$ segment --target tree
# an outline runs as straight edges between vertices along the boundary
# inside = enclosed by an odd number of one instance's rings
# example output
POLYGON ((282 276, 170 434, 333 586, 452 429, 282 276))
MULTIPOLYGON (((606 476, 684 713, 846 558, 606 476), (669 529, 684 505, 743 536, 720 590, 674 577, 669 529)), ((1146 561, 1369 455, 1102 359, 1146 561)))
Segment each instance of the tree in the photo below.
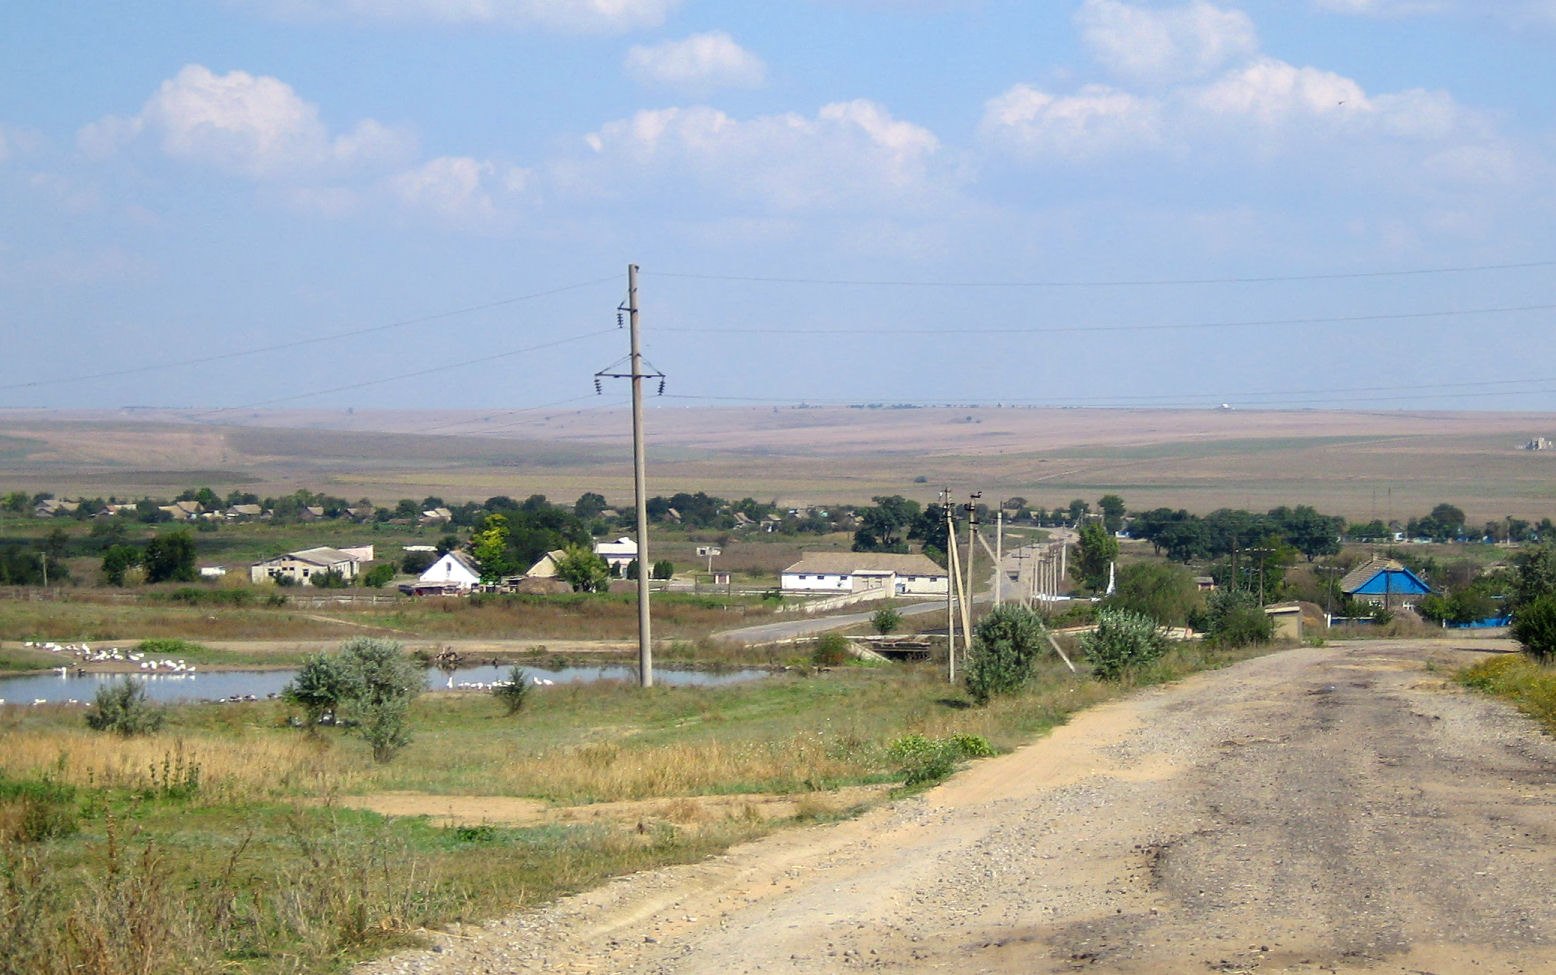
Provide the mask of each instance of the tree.
POLYGON ((609 504, 603 496, 594 492, 587 492, 579 496, 573 507, 573 515, 581 520, 588 521, 598 516, 608 508, 609 504))
POLYGON ((110 546, 104 553, 102 561, 102 570, 105 582, 109 585, 118 587, 125 585, 126 575, 129 569, 141 563, 142 555, 139 549, 128 545, 116 544, 110 546))
POLYGON ((1105 608, 1098 613, 1096 629, 1080 635, 1079 642, 1084 655, 1092 667, 1093 676, 1100 680, 1120 681, 1126 672, 1161 657, 1166 648, 1166 641, 1155 620, 1141 613, 1120 609, 1105 608))
POLYGON ((1197 622, 1206 635, 1207 640, 1217 646, 1234 648, 1267 643, 1273 638, 1273 623, 1260 605, 1256 594, 1235 590, 1220 590, 1210 595, 1204 615, 1197 622))
POLYGON ((1126 507, 1123 499, 1115 494, 1108 494, 1099 499, 1098 505, 1103 517, 1103 524, 1108 533, 1116 533, 1123 528, 1126 507))
POLYGON ((1520 551, 1514 558, 1515 580, 1512 595, 1512 601, 1515 611, 1532 604, 1541 597, 1556 592, 1556 542, 1547 540, 1538 545, 1520 551))
POLYGON ((1519 609, 1511 625, 1511 634, 1519 641, 1527 655, 1543 665, 1556 660, 1556 594, 1546 593, 1519 609))
POLYGON ((316 654, 306 658, 296 676, 281 691, 282 699, 303 710, 307 728, 313 732, 326 714, 339 715, 343 701, 353 693, 352 677, 339 654, 316 654))
POLYGON ((380 563, 373 566, 363 577, 363 584, 372 588, 382 588, 392 581, 396 574, 396 567, 391 563, 380 563))
POLYGON ((908 539, 920 542, 923 554, 940 564, 945 565, 950 546, 948 540, 950 529, 946 515, 946 509, 938 503, 931 503, 925 507, 921 514, 915 519, 908 533, 908 539))
POLYGON ((1106 607, 1143 614, 1164 627, 1185 625, 1202 603, 1202 597, 1190 572, 1181 566, 1157 562, 1140 562, 1123 566, 1118 570, 1115 594, 1107 600, 1106 607))
POLYGON ((425 678, 421 666, 403 654, 399 642, 361 636, 347 642, 341 648, 342 664, 348 676, 350 692, 343 703, 346 714, 356 721, 360 734, 368 741, 376 761, 387 762, 410 741, 408 719, 410 702, 425 688, 425 678))
POLYGON ((509 548, 510 534, 508 520, 503 514, 488 514, 482 526, 472 536, 470 549, 479 569, 482 583, 492 584, 518 570, 509 548))
POLYGON ((0 507, 7 511, 14 513, 25 513, 32 506, 31 497, 26 492, 18 491, 12 491, 4 496, 3 500, 0 500, 0 507))
POLYGON ((165 581, 188 582, 197 578, 193 537, 186 529, 157 536, 148 543, 143 558, 147 581, 154 584, 165 581))
POLYGON ((1321 556, 1338 554, 1340 550, 1340 538, 1345 529, 1344 517, 1322 515, 1310 506, 1302 505, 1291 510, 1283 507, 1272 510, 1268 516, 1290 545, 1303 555, 1310 562, 1321 556))
POLYGON ((1095 591, 1105 588, 1109 572, 1109 566, 1116 560, 1118 553, 1118 541, 1098 522, 1092 521, 1084 525, 1080 531, 1076 556, 1071 565, 1071 574, 1083 585, 1095 591))
POLYGON ((859 526, 854 535, 853 551, 862 552, 892 552, 905 553, 907 549, 906 541, 910 528, 914 526, 922 512, 918 503, 898 495, 873 497, 876 506, 858 511, 859 526))
POLYGON ((569 584, 575 592, 594 592, 609 588, 610 570, 607 561, 586 546, 574 545, 566 548, 556 563, 556 577, 569 584))
POLYGON ((984 705, 994 696, 1012 693, 1023 687, 1032 676, 1034 664, 1046 641, 1046 631, 1040 616, 1028 608, 1015 604, 1005 604, 995 608, 981 619, 974 630, 965 676, 967 690, 977 704, 984 705))
POLYGON ((493 695, 504 707, 507 716, 517 715, 523 707, 529 694, 530 684, 528 675, 519 666, 510 667, 506 680, 494 682, 491 689, 493 695))
POLYGON ((673 578, 674 572, 674 563, 668 560, 656 560, 653 564, 651 578, 658 580, 669 580, 673 578))
POLYGON ((123 737, 150 734, 160 729, 165 719, 165 711, 149 703, 143 683, 127 676, 98 688, 92 707, 86 712, 85 723, 93 730, 110 731, 123 737))
POLYGON ((892 606, 885 606, 875 611, 871 620, 872 626, 879 635, 887 635, 900 628, 903 621, 902 614, 892 606))

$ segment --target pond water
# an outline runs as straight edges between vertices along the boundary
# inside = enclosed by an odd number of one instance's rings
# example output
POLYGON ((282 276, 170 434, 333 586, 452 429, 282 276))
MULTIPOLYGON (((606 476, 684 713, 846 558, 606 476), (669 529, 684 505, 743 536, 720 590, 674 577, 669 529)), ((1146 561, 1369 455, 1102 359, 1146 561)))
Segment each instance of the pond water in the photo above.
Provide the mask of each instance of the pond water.
MULTIPOLYGON (((277 694, 296 675, 296 670, 260 670, 198 671, 194 673, 149 674, 135 673, 128 675, 144 685, 149 699, 163 703, 224 700, 249 696, 261 699, 277 694)), ((66 673, 0 678, 0 704, 29 705, 36 703, 91 703, 99 688, 124 676, 116 674, 86 674, 76 677, 73 670, 66 673)), ((548 669, 519 665, 538 687, 605 681, 637 682, 637 667, 619 664, 548 669)), ((451 675, 432 667, 425 672, 428 690, 484 691, 494 682, 507 680, 509 665, 460 667, 451 675)), ((719 686, 761 679, 770 672, 758 669, 710 671, 655 668, 655 684, 669 686, 719 686)))

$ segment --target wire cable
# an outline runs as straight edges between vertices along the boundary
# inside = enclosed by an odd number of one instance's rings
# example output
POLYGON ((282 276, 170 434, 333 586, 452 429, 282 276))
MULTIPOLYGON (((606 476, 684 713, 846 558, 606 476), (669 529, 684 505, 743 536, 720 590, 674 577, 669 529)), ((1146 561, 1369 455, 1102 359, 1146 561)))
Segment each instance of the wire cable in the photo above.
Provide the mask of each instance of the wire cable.
POLYGON ((370 334, 462 316, 594 286, 619 279, 619 275, 607 277, 460 308, 322 336, 317 336, 285 342, 174 361, 157 363, 81 375, 43 379, 0 385, 0 391, 5 391, 115 378, 166 369, 201 365, 259 354, 291 349, 370 334))
POLYGON ((1340 272, 1293 275, 1238 276, 1172 279, 1026 280, 1016 281, 845 279, 727 275, 687 272, 644 272, 666 278, 751 283, 873 287, 968 288, 1084 288, 1182 286, 1303 282, 1366 279, 1537 269, 1556 267, 1556 260, 1496 264, 1455 266, 1384 271, 1340 272))

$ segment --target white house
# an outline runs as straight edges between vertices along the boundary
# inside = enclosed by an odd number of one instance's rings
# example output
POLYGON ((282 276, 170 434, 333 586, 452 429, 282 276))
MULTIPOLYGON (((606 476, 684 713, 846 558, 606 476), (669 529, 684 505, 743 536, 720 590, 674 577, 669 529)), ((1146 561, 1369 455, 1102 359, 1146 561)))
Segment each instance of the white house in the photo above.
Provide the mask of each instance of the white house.
POLYGON ((637 559, 638 549, 636 541, 630 537, 624 536, 613 542, 596 542, 593 546, 594 553, 601 557, 619 574, 624 575, 629 564, 637 559))
POLYGON ((781 575, 781 587, 784 592, 855 593, 878 589, 885 595, 946 595, 950 586, 947 571, 922 554, 905 555, 901 554, 837 552, 833 553, 808 553, 798 562, 785 569, 781 575))
POLYGON ((314 576, 319 576, 331 571, 336 572, 349 583, 358 577, 362 561, 357 556, 341 550, 327 547, 316 547, 279 556, 253 564, 251 568, 251 581, 256 583, 289 579, 293 584, 312 585, 314 576))
POLYGON ((452 551, 445 554, 418 577, 418 584, 442 586, 445 590, 468 591, 481 583, 479 570, 471 559, 462 553, 452 551))

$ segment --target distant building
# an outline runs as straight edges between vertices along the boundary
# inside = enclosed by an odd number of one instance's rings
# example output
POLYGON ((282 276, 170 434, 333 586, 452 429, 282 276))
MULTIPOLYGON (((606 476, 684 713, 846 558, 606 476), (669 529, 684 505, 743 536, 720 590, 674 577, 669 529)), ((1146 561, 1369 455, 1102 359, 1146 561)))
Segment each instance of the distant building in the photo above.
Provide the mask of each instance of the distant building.
MULTIPOLYGON (((315 578, 335 571, 348 583, 359 577, 361 564, 371 559, 371 546, 365 549, 369 554, 369 559, 361 559, 347 551, 326 547, 318 547, 289 553, 256 563, 251 566, 251 581, 258 583, 269 581, 278 583, 285 579, 296 585, 313 585, 315 578)), ((360 554, 361 549, 353 550, 360 554)))
POLYGON ((833 553, 806 553, 802 560, 786 568, 781 575, 781 588, 786 592, 855 593, 879 589, 886 595, 945 595, 950 587, 947 571, 925 556, 882 553, 837 552, 833 553))
POLYGON ((1357 567, 1340 580, 1340 591, 1356 600, 1390 609, 1398 607, 1413 607, 1419 598, 1432 592, 1431 586, 1397 560, 1376 558, 1357 567))
POLYGON ((593 552, 604 559, 617 574, 624 574, 630 564, 637 559, 638 547, 635 540, 626 535, 612 542, 596 542, 593 547, 593 552))
POLYGON ((1526 443, 1523 447, 1523 449, 1532 451, 1549 450, 1556 446, 1551 440, 1543 437, 1536 437, 1526 443))
POLYGON ((451 551, 445 554, 418 577, 417 589, 428 586, 436 586, 447 592, 467 592, 481 584, 479 569, 471 558, 463 553, 451 551))

